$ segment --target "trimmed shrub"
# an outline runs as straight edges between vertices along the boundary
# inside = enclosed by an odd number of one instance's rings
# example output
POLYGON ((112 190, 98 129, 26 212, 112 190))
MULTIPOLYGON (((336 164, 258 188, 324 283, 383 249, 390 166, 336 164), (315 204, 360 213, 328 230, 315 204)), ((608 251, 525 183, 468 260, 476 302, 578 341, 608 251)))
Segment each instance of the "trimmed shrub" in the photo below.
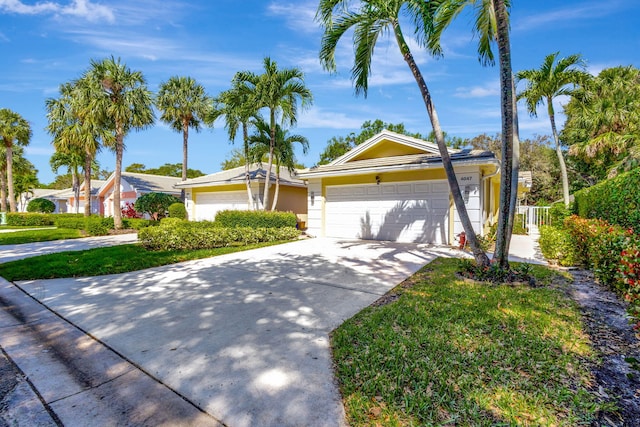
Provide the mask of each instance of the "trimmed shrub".
POLYGON ((546 259, 555 260, 562 266, 573 266, 578 264, 578 260, 571 234, 566 230, 560 227, 548 226, 542 225, 539 230, 540 234, 539 242, 542 253, 546 259))
POLYGON ((269 228, 296 227, 297 223, 297 219, 295 214, 291 212, 273 212, 257 211, 235 210, 226 210, 216 213, 215 222, 221 227, 231 228, 236 227, 265 228, 269 228))
POLYGON ((629 314, 636 319, 635 329, 640 330, 640 240, 637 235, 629 246, 622 251, 621 256, 621 262, 618 269, 619 277, 625 287, 624 297, 629 303, 629 314))
POLYGON ((238 227, 228 228, 216 226, 212 223, 200 222, 191 222, 170 218, 162 221, 161 227, 151 227, 140 230, 138 236, 142 246, 150 250, 184 250, 207 249, 235 245, 245 245, 254 243, 296 239, 300 232, 293 227, 271 228, 260 228, 238 227))
POLYGON ((59 228, 75 229, 84 230, 85 228, 85 218, 83 214, 59 214, 54 220, 54 225, 59 228))
POLYGON ((89 235, 94 236, 100 236, 109 234, 109 231, 114 228, 114 223, 112 217, 107 217, 91 216, 85 218, 85 224, 84 229, 89 235))
POLYGON ((55 204, 50 200, 42 198, 37 198, 30 200, 27 206, 27 212, 49 213, 53 213, 55 210, 55 204))
POLYGON ((564 220, 572 214, 572 207, 570 206, 569 208, 565 207, 564 202, 555 203, 550 206, 549 211, 549 217, 550 225, 558 227, 562 227, 564 223, 564 220))
POLYGON ((626 228, 633 228, 640 231, 640 189, 640 167, 633 170, 579 191, 575 193, 575 201, 574 212, 584 218, 596 218, 604 220, 612 224, 616 224, 626 228))
POLYGON ((155 226, 159 225, 159 221, 150 220, 141 218, 130 218, 126 219, 123 219, 123 228, 139 230, 143 228, 155 226))
POLYGON ((187 212, 184 203, 179 202, 170 205, 168 209, 169 217, 172 218, 178 218, 184 220, 188 219, 187 218, 187 212))
POLYGON ((54 223, 52 215, 39 213, 13 213, 9 212, 7 215, 7 225, 12 226, 49 226, 54 225, 54 223))

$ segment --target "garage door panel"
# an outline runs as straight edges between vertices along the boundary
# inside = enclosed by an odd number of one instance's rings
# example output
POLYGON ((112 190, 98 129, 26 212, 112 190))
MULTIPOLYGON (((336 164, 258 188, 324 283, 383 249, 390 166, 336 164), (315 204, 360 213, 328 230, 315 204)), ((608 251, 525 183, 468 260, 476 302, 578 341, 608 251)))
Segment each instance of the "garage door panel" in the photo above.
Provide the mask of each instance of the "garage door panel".
POLYGON ((448 238, 448 222, 449 203, 448 188, 444 181, 444 187, 424 182, 409 183, 404 182, 391 184, 350 186, 332 186, 326 188, 325 223, 326 235, 330 237, 387 240, 406 242, 422 242, 445 243, 448 238), (441 193, 434 192, 432 188, 445 188, 441 193))
POLYGON ((248 210, 247 193, 242 191, 234 191, 230 192, 223 192, 201 193, 196 194, 195 205, 195 221, 207 220, 211 221, 215 219, 217 212, 224 210, 248 210))

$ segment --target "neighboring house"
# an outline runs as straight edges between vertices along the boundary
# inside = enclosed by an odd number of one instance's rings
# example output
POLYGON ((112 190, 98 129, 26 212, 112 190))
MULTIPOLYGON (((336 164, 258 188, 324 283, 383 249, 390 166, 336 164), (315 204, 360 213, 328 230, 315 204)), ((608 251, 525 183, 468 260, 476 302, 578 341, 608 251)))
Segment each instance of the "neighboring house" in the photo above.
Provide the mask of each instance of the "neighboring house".
POLYGON ((28 202, 36 198, 42 198, 50 200, 55 204, 55 213, 63 213, 67 212, 67 201, 66 192, 72 189, 54 190, 56 189, 35 189, 21 194, 17 206, 19 212, 27 212, 28 202))
MULTIPOLYGON (((250 168, 250 177, 253 200, 250 207, 245 180, 245 170, 244 166, 178 182, 174 187, 185 190, 185 203, 189 218, 197 221, 202 220, 214 220, 218 211, 230 209, 236 210, 263 209, 263 194, 265 182, 266 170, 261 166, 253 164, 250 168)), ((306 222, 307 204, 307 192, 305 183, 297 177, 290 174, 286 168, 281 168, 279 196, 276 208, 277 211, 289 211, 297 214, 299 221, 306 222)), ((272 201, 275 194, 275 164, 271 176, 270 200, 272 201)))
MULTIPOLYGON (((64 190, 60 195, 66 198, 66 213, 84 213, 85 200, 84 181, 80 187, 80 195, 78 204, 76 207, 75 193, 72 188, 64 190)), ((91 179, 91 214, 100 214, 102 210, 101 207, 101 201, 98 195, 101 188, 107 181, 103 180, 91 179)))
MULTIPOLYGON (((180 190, 175 190, 174 185, 181 180, 177 177, 161 176, 148 174, 125 172, 121 172, 120 204, 120 208, 124 207, 127 202, 133 204, 141 195, 153 192, 160 192, 173 195, 179 198, 181 194, 180 190)), ((114 174, 112 174, 104 183, 97 192, 100 208, 100 214, 106 216, 113 216, 114 208, 113 198, 114 192, 114 174)))
MULTIPOLYGON (((365 239, 444 244, 453 244, 456 237, 463 229, 456 212, 437 145, 433 143, 384 130, 329 164, 299 171, 298 176, 308 182, 308 212, 307 233, 311 235, 351 239, 365 239)), ((484 234, 497 219, 500 163, 490 151, 449 149, 450 155, 473 227, 477 233, 484 234)))

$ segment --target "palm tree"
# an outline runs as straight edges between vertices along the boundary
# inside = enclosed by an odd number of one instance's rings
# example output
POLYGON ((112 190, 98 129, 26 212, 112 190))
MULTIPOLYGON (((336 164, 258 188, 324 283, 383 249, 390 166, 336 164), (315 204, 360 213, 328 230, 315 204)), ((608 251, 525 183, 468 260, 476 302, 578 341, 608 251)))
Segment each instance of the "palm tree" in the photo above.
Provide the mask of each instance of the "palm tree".
POLYGON ((79 116, 96 124, 101 124, 114 132, 114 139, 111 148, 115 151, 116 161, 113 186, 114 206, 114 226, 117 230, 122 227, 121 209, 120 202, 121 196, 120 191, 123 153, 125 148, 124 141, 125 137, 132 129, 141 130, 154 123, 154 114, 152 108, 152 96, 146 85, 145 79, 142 73, 138 71, 133 71, 120 61, 112 57, 98 62, 92 60, 90 68, 83 78, 87 83, 91 94, 91 98, 79 116))
MULTIPOLYGON (((106 146, 114 141, 114 134, 105 126, 81 115, 83 110, 91 99, 91 95, 88 82, 84 79, 60 85, 60 97, 56 99, 52 98, 46 100, 46 105, 48 122, 47 131, 54 137, 52 142, 59 157, 55 160, 52 156, 52 167, 56 170, 62 166, 73 167, 72 163, 83 168, 85 201, 84 206, 84 216, 91 216, 91 177, 96 155, 101 147, 101 140, 106 146)), ((74 187, 76 195, 76 203, 79 203, 79 181, 74 174, 74 187)), ((75 209, 78 211, 78 204, 75 209)))
MULTIPOLYGON (((0 139, 4 147, 6 155, 6 174, 9 202, 11 212, 16 212, 16 196, 14 191, 13 168, 13 152, 14 146, 25 146, 29 144, 32 133, 30 125, 21 115, 9 109, 4 108, 0 110, 0 139)), ((2 204, 3 210, 6 210, 6 203, 3 197, 2 204)))
POLYGON ((500 71, 502 120, 502 165, 499 212, 494 258, 503 269, 508 269, 508 254, 517 200, 517 184, 519 168, 519 139, 517 133, 517 107, 515 101, 514 86, 512 73, 509 34, 509 14, 510 0, 437 0, 431 2, 434 13, 434 24, 433 31, 428 41, 428 46, 431 52, 437 55, 443 54, 440 44, 441 34, 466 7, 471 6, 475 9, 475 20, 473 30, 478 39, 478 54, 481 65, 495 65, 495 58, 491 47, 494 42, 498 44, 500 71))
MULTIPOLYGON (((309 144, 308 139, 301 135, 296 134, 290 135, 287 129, 283 129, 278 123, 276 126, 276 141, 273 152, 274 160, 276 168, 276 183, 274 196, 271 210, 275 210, 278 201, 280 182, 280 175, 281 167, 284 166, 292 174, 295 169, 295 157, 293 145, 297 143, 301 144, 304 155, 308 152, 309 144)), ((252 162, 261 163, 261 159, 269 152, 271 144, 271 130, 268 124, 262 120, 258 120, 255 124, 258 133, 251 136, 249 140, 253 147, 250 156, 252 162)), ((264 184, 267 185, 267 179, 264 184)))
MULTIPOLYGON (((312 94, 304 84, 304 74, 297 68, 278 69, 277 63, 266 56, 264 62, 264 73, 259 75, 246 71, 237 73, 236 78, 242 85, 243 90, 249 93, 250 97, 259 109, 266 108, 269 113, 270 138, 269 157, 267 169, 267 179, 270 180, 276 139, 276 127, 278 115, 282 124, 292 126, 297 122, 298 103, 299 101, 303 110, 312 104, 312 94)), ((269 191, 270 183, 266 181, 263 196, 263 203, 266 210, 269 205, 269 191)))
POLYGON ((560 167, 562 179, 563 197, 565 206, 569 207, 569 187, 567 170, 558 135, 553 104, 553 99, 562 95, 572 96, 578 86, 587 80, 590 76, 584 70, 585 65, 580 55, 575 54, 558 60, 559 51, 546 56, 540 68, 520 71, 516 74, 517 80, 527 80, 526 89, 518 94, 518 99, 525 99, 528 111, 532 116, 536 116, 538 106, 546 102, 548 114, 560 167))
POLYGON ((187 180, 188 140, 190 127, 199 133, 202 120, 207 117, 210 108, 211 100, 206 94, 203 86, 199 84, 191 77, 181 77, 173 76, 168 81, 161 84, 155 102, 157 107, 162 113, 160 119, 171 126, 174 130, 183 134, 183 151, 182 174, 182 181, 187 180))
MULTIPOLYGON (((83 168, 85 163, 84 154, 77 149, 74 151, 56 151, 50 159, 50 165, 53 172, 57 174, 58 170, 62 167, 67 167, 68 173, 70 173, 72 178, 72 188, 75 200, 75 213, 79 213, 80 187, 80 168, 83 168)), ((85 207, 86 205, 86 200, 91 198, 89 197, 85 197, 85 207)))
POLYGON ((247 190, 248 202, 248 207, 251 211, 254 205, 250 177, 250 161, 246 160, 249 158, 249 128, 252 124, 254 119, 259 119, 258 107, 253 101, 249 92, 243 88, 245 87, 236 76, 233 80, 231 89, 221 92, 213 101, 213 107, 208 120, 211 125, 220 117, 224 117, 226 129, 231 143, 235 140, 239 126, 242 127, 243 141, 243 150, 245 170, 245 182, 247 190))
POLYGON ((351 2, 344 0, 321 0, 316 16, 325 29, 321 44, 320 59, 324 68, 331 71, 336 70, 335 57, 336 48, 340 39, 352 28, 355 47, 355 60, 352 69, 352 78, 355 82, 355 93, 367 95, 368 81, 375 45, 381 35, 390 30, 395 38, 403 58, 409 67, 420 90, 434 133, 455 205, 477 263, 484 266, 489 264, 489 259, 480 246, 468 215, 446 144, 443 133, 430 91, 404 37, 400 21, 400 12, 405 11, 411 17, 416 28, 416 35, 418 43, 423 46, 427 45, 433 27, 434 5, 422 0, 363 0, 356 3, 356 10, 348 9, 351 2))

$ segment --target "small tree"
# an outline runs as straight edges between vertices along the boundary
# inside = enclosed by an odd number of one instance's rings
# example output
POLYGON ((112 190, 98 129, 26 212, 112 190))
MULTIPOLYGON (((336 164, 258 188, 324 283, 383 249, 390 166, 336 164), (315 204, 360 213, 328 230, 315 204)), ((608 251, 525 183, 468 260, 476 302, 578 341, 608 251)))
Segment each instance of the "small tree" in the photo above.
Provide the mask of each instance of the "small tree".
POLYGON ((147 193, 137 199, 134 205, 135 210, 138 212, 146 213, 151 216, 154 220, 158 220, 168 216, 169 206, 175 203, 181 203, 180 199, 172 195, 164 193, 147 193))
POLYGON ((30 201, 27 206, 27 212, 50 213, 55 212, 55 204, 51 201, 47 199, 41 198, 35 198, 30 201))

